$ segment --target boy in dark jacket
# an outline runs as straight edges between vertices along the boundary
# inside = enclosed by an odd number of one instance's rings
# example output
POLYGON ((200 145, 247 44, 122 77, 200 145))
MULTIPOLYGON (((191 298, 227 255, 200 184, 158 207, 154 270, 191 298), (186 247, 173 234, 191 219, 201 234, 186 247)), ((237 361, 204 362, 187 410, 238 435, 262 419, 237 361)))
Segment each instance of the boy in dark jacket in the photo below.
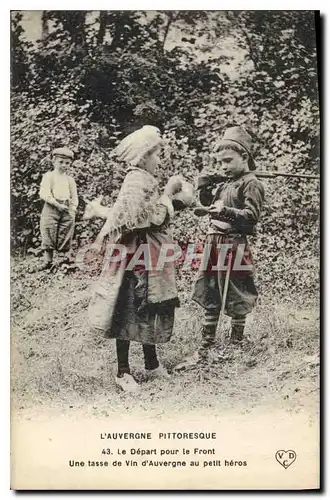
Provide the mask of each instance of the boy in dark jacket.
POLYGON ((226 274, 225 270, 214 269, 218 264, 219 249, 228 249, 226 256, 225 264, 230 266, 230 271, 227 295, 225 300, 224 313, 231 317, 231 343, 242 343, 246 317, 251 311, 257 299, 257 291, 254 283, 253 274, 252 257, 247 241, 247 235, 255 235, 255 228, 260 216, 264 197, 264 187, 254 174, 255 164, 251 154, 252 138, 242 127, 231 127, 226 130, 222 138, 216 146, 217 159, 219 166, 219 172, 229 179, 215 186, 213 176, 205 176, 199 179, 201 205, 209 207, 207 211, 210 217, 210 224, 204 247, 211 248, 208 268, 200 271, 194 287, 192 299, 206 309, 202 329, 202 343, 200 349, 189 360, 188 365, 196 363, 208 353, 210 347, 214 344, 219 316, 221 308, 226 274), (245 250, 240 263, 251 268, 248 270, 235 270, 234 264, 239 246, 245 250))

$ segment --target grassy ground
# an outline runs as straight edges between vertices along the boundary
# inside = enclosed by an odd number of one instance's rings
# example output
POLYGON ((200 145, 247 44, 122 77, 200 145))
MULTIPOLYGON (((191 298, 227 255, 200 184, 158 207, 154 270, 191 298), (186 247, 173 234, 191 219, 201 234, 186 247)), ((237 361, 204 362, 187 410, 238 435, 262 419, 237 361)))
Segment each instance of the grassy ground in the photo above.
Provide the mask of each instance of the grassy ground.
MULTIPOLYGON (((207 411, 215 412, 233 408, 239 412, 248 412, 260 406, 298 411, 308 406, 313 413, 317 408, 319 377, 319 330, 317 305, 311 303, 303 308, 297 306, 293 298, 278 303, 274 297, 264 297, 249 318, 246 331, 252 343, 242 348, 231 348, 218 340, 217 348, 223 353, 223 360, 204 370, 173 374, 169 381, 145 382, 141 345, 133 343, 131 347, 131 363, 133 373, 141 383, 142 390, 137 396, 120 393, 114 383, 116 360, 113 341, 106 340, 90 332, 85 318, 90 294, 90 281, 80 274, 68 276, 58 273, 51 275, 40 273, 28 274, 28 267, 37 265, 37 259, 31 256, 28 260, 12 260, 12 349, 12 406, 15 411, 24 413, 34 408, 60 409, 63 413, 79 408, 100 416, 134 409, 134 414, 143 414, 146 410, 153 415, 207 411)), ((198 347, 200 336, 201 309, 190 301, 188 297, 182 297, 182 306, 177 312, 175 331, 171 341, 159 349, 160 358, 169 371, 186 355, 198 347)), ((229 326, 226 320, 221 330, 226 335, 229 326)))

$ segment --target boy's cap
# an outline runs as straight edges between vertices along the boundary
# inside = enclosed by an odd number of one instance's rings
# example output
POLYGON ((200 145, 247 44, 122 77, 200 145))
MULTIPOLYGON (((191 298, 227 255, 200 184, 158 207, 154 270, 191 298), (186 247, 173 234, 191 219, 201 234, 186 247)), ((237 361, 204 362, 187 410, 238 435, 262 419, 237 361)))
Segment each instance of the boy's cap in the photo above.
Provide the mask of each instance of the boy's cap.
POLYGON ((223 136, 220 141, 218 141, 215 147, 215 151, 217 151, 220 145, 223 144, 227 145, 230 143, 234 143, 238 144, 244 148, 247 152, 251 160, 251 162, 255 169, 254 161, 252 155, 252 138, 243 128, 238 126, 234 126, 226 129, 223 136))
POLYGON ((59 156, 61 157, 73 159, 74 158, 74 154, 69 148, 65 147, 61 147, 53 150, 53 156, 59 156))

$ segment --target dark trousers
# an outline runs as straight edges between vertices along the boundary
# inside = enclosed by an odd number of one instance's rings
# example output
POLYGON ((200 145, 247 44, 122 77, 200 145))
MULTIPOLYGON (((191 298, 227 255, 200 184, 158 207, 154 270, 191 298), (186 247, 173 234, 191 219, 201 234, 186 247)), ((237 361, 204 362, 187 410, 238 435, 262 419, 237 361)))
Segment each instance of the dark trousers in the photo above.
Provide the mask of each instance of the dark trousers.
MULTIPOLYGON (((120 339, 116 339, 116 344, 118 367, 118 371, 117 376, 119 377, 126 373, 130 374, 129 359, 129 352, 130 342, 126 340, 120 339)), ((142 344, 144 356, 145 369, 152 370, 158 368, 159 364, 156 351, 156 346, 152 344, 142 344)))

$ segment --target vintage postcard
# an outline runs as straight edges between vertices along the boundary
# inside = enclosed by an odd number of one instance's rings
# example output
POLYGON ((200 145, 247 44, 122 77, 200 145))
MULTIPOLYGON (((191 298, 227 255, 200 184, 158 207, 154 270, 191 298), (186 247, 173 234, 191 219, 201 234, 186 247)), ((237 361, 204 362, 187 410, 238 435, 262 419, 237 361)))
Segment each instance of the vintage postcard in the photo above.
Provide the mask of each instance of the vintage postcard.
POLYGON ((320 419, 319 218, 320 212, 319 13, 314 11, 211 11, 207 10, 11 11, 11 489, 16 490, 312 490, 320 489, 320 419))

